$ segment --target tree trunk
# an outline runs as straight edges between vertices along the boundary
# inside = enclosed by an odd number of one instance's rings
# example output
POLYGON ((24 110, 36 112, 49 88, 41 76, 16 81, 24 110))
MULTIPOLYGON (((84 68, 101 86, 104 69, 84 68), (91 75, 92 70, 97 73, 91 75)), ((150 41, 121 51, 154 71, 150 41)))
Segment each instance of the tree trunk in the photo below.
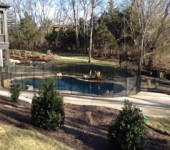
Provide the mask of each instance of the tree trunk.
POLYGON ((138 74, 140 77, 142 69, 143 67, 142 68, 144 56, 144 35, 143 35, 141 40, 140 53, 139 63, 138 70, 138 74))
POLYGON ((90 41, 89 54, 89 63, 91 63, 91 56, 92 52, 93 38, 93 19, 94 15, 93 17, 94 13, 94 8, 95 0, 91 0, 91 10, 92 8, 91 13, 91 17, 90 30, 90 41))
POLYGON ((74 0, 72 0, 73 14, 75 27, 76 33, 76 47, 78 48, 79 47, 79 43, 78 30, 78 21, 76 17, 76 7, 75 9, 76 5, 76 1, 74 0))
POLYGON ((84 38, 83 36, 84 40, 84 50, 86 54, 87 52, 87 34, 86 36, 87 30, 86 24, 87 20, 87 10, 85 5, 84 7, 84 23, 83 28, 84 36, 83 34, 84 38))

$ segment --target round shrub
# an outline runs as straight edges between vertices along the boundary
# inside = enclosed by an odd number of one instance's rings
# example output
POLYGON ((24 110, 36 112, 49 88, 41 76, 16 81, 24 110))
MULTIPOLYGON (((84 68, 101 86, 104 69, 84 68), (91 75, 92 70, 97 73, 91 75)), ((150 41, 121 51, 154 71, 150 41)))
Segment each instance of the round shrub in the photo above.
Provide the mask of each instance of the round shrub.
POLYGON ((134 106, 132 106, 132 102, 130 102, 127 100, 125 100, 123 109, 120 113, 116 119, 115 123, 110 126, 109 129, 108 133, 111 144, 113 150, 113 148, 121 150, 141 150, 145 149, 146 142, 146 138, 144 128, 144 119, 143 114, 142 114, 140 109, 134 106))
POLYGON ((43 128, 47 130, 55 130, 63 125, 64 125, 65 114, 64 113, 63 98, 55 89, 55 79, 53 78, 48 78, 50 79, 45 79, 45 81, 41 84, 38 97, 36 94, 33 98, 32 103, 32 108, 31 112, 32 116, 32 122, 35 126, 43 128))
POLYGON ((20 85, 17 83, 11 83, 10 88, 10 90, 9 90, 11 94, 11 101, 16 102, 18 101, 18 98, 20 94, 20 85))

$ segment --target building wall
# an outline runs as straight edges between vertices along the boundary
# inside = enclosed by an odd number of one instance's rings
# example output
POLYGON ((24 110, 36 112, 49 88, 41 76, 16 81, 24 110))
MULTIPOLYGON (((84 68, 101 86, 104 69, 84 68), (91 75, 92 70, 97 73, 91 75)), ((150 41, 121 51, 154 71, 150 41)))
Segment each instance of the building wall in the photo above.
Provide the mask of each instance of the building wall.
POLYGON ((9 59, 9 46, 8 37, 7 22, 7 10, 9 7, 9 6, 3 3, 0 3, 0 67, 4 67, 8 65, 9 59))
POLYGON ((0 49, 0 67, 3 67, 3 51, 4 50, 0 49))

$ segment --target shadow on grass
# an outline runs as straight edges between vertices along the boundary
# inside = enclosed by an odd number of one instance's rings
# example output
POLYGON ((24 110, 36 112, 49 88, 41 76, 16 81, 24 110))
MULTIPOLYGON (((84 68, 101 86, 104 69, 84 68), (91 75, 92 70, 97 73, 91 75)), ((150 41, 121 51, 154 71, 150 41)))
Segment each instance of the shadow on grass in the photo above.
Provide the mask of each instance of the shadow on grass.
POLYGON ((148 139, 147 150, 168 150, 167 145, 166 147, 167 143, 167 140, 163 139, 154 138, 150 138, 148 139))
MULTIPOLYGON (((30 120, 30 111, 26 110, 29 108, 19 108, 17 111, 17 108, 11 108, 13 107, 9 108, 11 107, 7 108, 0 108, 0 121, 5 122, 5 123, 15 125, 15 126, 20 128, 27 129, 29 128, 29 124, 31 123, 30 120), (16 110, 13 110, 14 109, 16 110)), ((1 103, 2 105, 2 102, 1 103)))

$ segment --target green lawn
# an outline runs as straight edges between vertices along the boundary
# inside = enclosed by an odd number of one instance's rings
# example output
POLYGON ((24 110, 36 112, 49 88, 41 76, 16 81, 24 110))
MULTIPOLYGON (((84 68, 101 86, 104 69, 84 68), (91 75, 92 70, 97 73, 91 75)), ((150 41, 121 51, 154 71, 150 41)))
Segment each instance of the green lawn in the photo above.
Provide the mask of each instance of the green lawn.
POLYGON ((69 150, 73 149, 63 143, 58 141, 54 139, 52 139, 36 131, 30 130, 22 129, 8 125, 0 124, 0 138, 1 136, 0 143, 0 149, 3 150, 69 150))
MULTIPOLYGON (((63 74, 78 75, 89 74, 90 70, 94 73, 96 71, 100 71, 102 75, 103 78, 108 77, 112 77, 110 78, 117 77, 124 77, 131 76, 125 70, 119 67, 118 62, 101 61, 93 59, 91 63, 88 63, 88 56, 86 55, 77 54, 67 53, 62 53, 58 54, 59 57, 52 61, 47 63, 43 66, 34 68, 35 67, 25 66, 27 67, 17 66, 15 69, 13 65, 10 69, 10 72, 22 73, 26 72, 33 73, 35 68, 35 72, 42 72, 44 71, 50 73, 48 72, 55 73, 60 72, 63 74)), ((36 52, 36 56, 37 55, 41 53, 36 52)))
MULTIPOLYGON (((70 63, 83 63, 88 64, 88 56, 86 55, 81 54, 65 53, 61 53, 57 55, 61 56, 59 57, 60 58, 55 61, 59 62, 70 63)), ((95 65, 99 65, 103 66, 108 65, 106 66, 118 67, 118 63, 117 62, 103 61, 98 60, 94 59, 92 59, 91 64, 95 65)))
POLYGON ((170 117, 166 117, 168 118, 150 118, 145 121, 146 124, 151 127, 164 133, 168 133, 170 136, 170 117))

